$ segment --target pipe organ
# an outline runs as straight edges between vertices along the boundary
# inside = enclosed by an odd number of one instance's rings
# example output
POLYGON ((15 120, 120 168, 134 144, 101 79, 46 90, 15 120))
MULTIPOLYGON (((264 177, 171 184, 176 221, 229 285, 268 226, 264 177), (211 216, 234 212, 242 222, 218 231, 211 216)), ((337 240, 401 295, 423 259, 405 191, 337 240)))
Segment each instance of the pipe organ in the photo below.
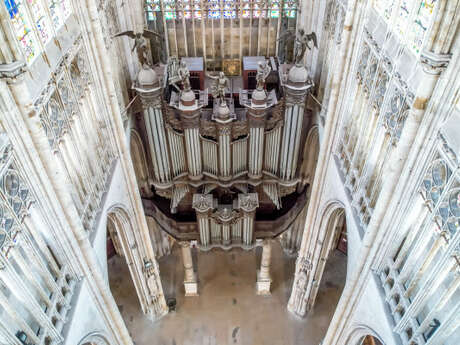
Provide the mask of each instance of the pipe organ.
POLYGON ((271 77, 279 82, 271 91, 259 87, 254 90, 228 90, 223 97, 209 98, 207 90, 196 90, 167 86, 171 68, 158 67, 154 70, 147 66, 142 67, 134 87, 142 103, 144 140, 153 171, 150 181, 154 196, 143 206, 155 204, 155 210, 145 210, 159 222, 163 217, 174 219, 163 229, 169 232, 171 226, 177 227, 170 234, 182 241, 196 239, 201 249, 206 250, 217 246, 227 249, 237 246, 249 249, 253 247, 256 239, 272 237, 266 229, 278 219, 299 203, 304 203, 306 198, 299 198, 299 167, 306 135, 310 125, 310 113, 305 110, 306 97, 313 85, 304 66, 277 64, 271 77))

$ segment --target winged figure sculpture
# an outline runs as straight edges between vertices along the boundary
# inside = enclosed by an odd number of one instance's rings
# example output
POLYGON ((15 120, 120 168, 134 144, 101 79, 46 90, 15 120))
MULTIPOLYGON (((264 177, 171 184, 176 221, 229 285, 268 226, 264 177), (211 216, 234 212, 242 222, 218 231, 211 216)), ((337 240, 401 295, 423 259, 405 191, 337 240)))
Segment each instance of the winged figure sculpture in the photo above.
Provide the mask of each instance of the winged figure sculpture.
POLYGON ((113 37, 127 36, 130 38, 134 39, 134 45, 131 52, 137 51, 139 60, 140 60, 141 64, 147 63, 146 51, 147 47, 146 43, 146 39, 156 38, 160 38, 163 36, 155 32, 144 29, 143 32, 135 33, 134 31, 130 30, 118 33, 113 37))

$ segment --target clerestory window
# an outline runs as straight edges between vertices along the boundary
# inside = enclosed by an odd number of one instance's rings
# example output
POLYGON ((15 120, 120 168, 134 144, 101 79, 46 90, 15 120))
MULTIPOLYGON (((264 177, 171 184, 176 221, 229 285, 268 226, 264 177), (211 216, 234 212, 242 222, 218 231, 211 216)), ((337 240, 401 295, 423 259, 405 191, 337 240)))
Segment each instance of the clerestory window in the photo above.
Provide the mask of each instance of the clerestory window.
POLYGON ((435 0, 374 0, 374 7, 379 14, 383 17, 385 21, 391 24, 399 38, 403 42, 417 55, 421 53, 421 50, 427 38, 427 33, 432 23, 436 6, 439 1, 435 0))
POLYGON ((43 51, 45 46, 62 26, 72 11, 71 9, 70 0, 3 0, 9 16, 12 27, 12 31, 18 41, 25 60, 30 64, 43 51))

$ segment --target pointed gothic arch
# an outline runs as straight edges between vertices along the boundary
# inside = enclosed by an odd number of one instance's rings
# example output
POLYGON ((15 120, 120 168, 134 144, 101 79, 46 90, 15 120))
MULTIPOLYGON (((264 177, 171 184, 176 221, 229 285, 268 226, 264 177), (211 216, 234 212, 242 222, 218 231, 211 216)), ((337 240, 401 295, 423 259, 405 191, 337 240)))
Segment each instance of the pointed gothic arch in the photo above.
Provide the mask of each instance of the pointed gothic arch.
POLYGON ((130 139, 130 153, 135 172, 137 182, 142 194, 150 194, 149 177, 149 171, 144 146, 140 135, 137 130, 131 128, 130 139))
POLYGON ((345 342, 340 344, 349 345, 347 344, 354 345, 385 345, 378 333, 369 327, 365 325, 359 325, 352 330, 346 338, 345 342))
POLYGON ((108 341, 106 336, 101 332, 92 332, 87 335, 81 340, 78 343, 78 345, 110 345, 110 342, 108 341))
MULTIPOLYGON (((346 233, 346 215, 344 205, 339 201, 334 200, 326 204, 320 222, 320 237, 317 241, 322 244, 317 254, 317 257, 313 258, 313 262, 317 262, 317 265, 313 265, 311 290, 309 294, 307 310, 310 310, 314 305, 316 301, 328 260, 331 254, 338 246, 341 236, 346 233)), ((342 291, 345 284, 345 280, 342 287, 342 291)))
POLYGON ((310 186, 313 182, 319 155, 320 146, 319 139, 319 135, 318 126, 314 125, 309 131, 307 137, 304 149, 302 164, 301 169, 301 176, 304 185, 309 184, 310 186))
MULTIPOLYGON (((119 255, 123 257, 128 267, 140 304, 143 309, 146 304, 144 300, 144 294, 143 292, 145 288, 144 283, 142 280, 143 274, 142 270, 139 273, 139 267, 143 267, 143 263, 138 261, 141 259, 136 255, 137 244, 133 236, 134 231, 132 222, 130 220, 130 215, 123 205, 114 205, 109 210, 107 214, 107 230, 115 246, 120 251, 119 255)), ((109 282, 110 280, 110 270, 109 273, 109 282)))

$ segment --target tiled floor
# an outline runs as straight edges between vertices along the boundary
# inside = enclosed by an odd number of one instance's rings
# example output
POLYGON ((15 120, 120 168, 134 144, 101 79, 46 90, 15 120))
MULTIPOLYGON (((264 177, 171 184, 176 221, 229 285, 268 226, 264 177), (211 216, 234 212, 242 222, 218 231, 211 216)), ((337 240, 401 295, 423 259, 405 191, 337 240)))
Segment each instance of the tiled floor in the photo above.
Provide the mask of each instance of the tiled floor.
POLYGON ((120 257, 112 258, 109 263, 109 274, 112 291, 136 345, 298 345, 318 345, 325 333, 345 281, 346 259, 344 255, 336 251, 331 257, 327 265, 315 308, 305 319, 299 319, 290 314, 286 308, 292 283, 295 259, 286 257, 276 241, 272 251, 272 295, 268 297, 256 296, 255 285, 257 264, 260 260, 261 248, 247 252, 238 249, 228 252, 218 250, 194 253, 194 258, 199 279, 199 297, 184 297, 183 281, 183 271, 179 248, 175 247, 172 255, 160 259, 160 268, 165 296, 177 298, 177 310, 154 323, 148 320, 141 312, 126 264, 120 257))

